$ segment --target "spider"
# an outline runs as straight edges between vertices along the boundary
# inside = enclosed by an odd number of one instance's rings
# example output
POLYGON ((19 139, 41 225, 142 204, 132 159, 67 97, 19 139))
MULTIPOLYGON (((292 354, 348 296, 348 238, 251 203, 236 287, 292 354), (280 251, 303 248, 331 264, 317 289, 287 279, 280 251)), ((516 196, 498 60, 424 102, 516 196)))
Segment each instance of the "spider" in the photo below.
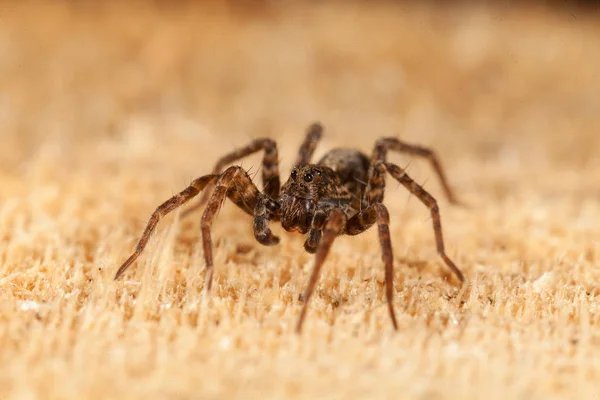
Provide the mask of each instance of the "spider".
POLYGON ((358 235, 377 223, 385 273, 386 295, 389 314, 394 329, 398 330, 393 304, 393 255, 389 227, 389 212, 383 203, 386 171, 430 209, 437 251, 445 263, 460 281, 464 282, 464 276, 445 252, 439 209, 436 200, 398 166, 385 161, 390 150, 427 158, 441 182, 444 191, 450 202, 457 203, 436 155, 429 149, 405 143, 392 137, 378 139, 370 158, 358 150, 343 148, 332 149, 316 163, 310 162, 323 131, 322 124, 314 123, 309 127, 288 180, 281 188, 276 141, 266 138, 254 140, 249 144, 220 158, 214 168, 213 173, 197 178, 186 188, 159 206, 152 215, 133 253, 118 269, 115 280, 139 257, 160 220, 168 213, 183 205, 210 185, 215 186, 211 196, 209 191, 205 191, 199 202, 183 214, 185 215, 208 202, 201 220, 202 241, 207 274, 205 288, 209 293, 212 285, 213 263, 211 228, 215 216, 226 197, 253 218, 254 237, 260 244, 268 246, 276 245, 280 240, 269 229, 269 221, 280 221, 284 230, 308 235, 303 246, 307 252, 315 255, 314 264, 303 298, 303 306, 296 325, 296 332, 300 333, 307 312, 307 308, 322 266, 336 237, 341 234, 358 235), (226 166, 260 150, 264 151, 262 166, 263 192, 258 190, 246 170, 239 166, 226 166))

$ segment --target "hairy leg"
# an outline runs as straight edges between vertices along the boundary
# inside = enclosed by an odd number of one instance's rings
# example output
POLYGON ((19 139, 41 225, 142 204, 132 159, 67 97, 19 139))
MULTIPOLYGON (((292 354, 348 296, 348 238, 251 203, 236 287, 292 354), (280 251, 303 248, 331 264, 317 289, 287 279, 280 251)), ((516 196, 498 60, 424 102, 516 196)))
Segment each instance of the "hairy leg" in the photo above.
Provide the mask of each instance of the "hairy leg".
POLYGON ((394 329, 397 330, 397 325, 393 303, 393 253, 390 236, 389 225, 389 213, 386 207, 379 202, 368 207, 348 220, 345 233, 351 235, 356 235, 362 233, 377 222, 379 239, 382 253, 382 258, 385 268, 386 299, 387 299, 389 313, 394 329))
POLYGON ((445 263, 462 283, 464 281, 464 277, 462 273, 450 258, 446 256, 441 224, 441 219, 437 202, 434 198, 411 178, 406 173, 402 168, 394 164, 389 163, 379 164, 375 167, 379 169, 383 165, 391 175, 414 195, 424 204, 429 208, 431 214, 435 236, 437 251, 445 263))
MULTIPOLYGON (((431 149, 405 143, 395 138, 381 138, 376 143, 371 160, 372 166, 371 168, 379 162, 387 162, 387 153, 391 150, 425 158, 429 160, 435 172, 438 176, 446 196, 451 203, 455 204, 459 203, 449 184, 443 169, 435 153, 431 149)), ((382 202, 383 198, 383 191, 377 190, 377 183, 383 180, 383 174, 372 170, 370 176, 374 181, 374 185, 369 184, 365 193, 364 201, 368 201, 368 205, 382 202)))
POLYGON ((222 173, 216 183, 215 188, 208 202, 201 221, 201 228, 204 254, 207 272, 207 291, 210 291, 212 283, 213 260, 211 232, 210 231, 214 218, 220 208, 226 197, 231 198, 237 204, 250 213, 254 211, 263 195, 259 193, 257 189, 245 170, 238 166, 232 166, 222 173))
POLYGON ((312 123, 308 128, 306 136, 304 141, 300 147, 294 166, 300 166, 305 165, 310 163, 313 154, 317 144, 321 138, 323 130, 323 126, 319 123, 312 123))
MULTIPOLYGON (((263 138, 254 140, 248 145, 233 151, 220 158, 217 162, 213 170, 213 174, 219 174, 225 166, 259 151, 264 150, 264 154, 262 162, 262 169, 263 191, 269 197, 276 200, 278 198, 280 187, 280 180, 278 164, 278 152, 276 142, 267 138, 263 138)), ((186 210, 182 215, 183 218, 188 215, 205 204, 208 198, 210 192, 206 191, 198 202, 186 210)))
POLYGON ((314 265, 310 278, 303 297, 304 302, 296 327, 296 332, 301 333, 302 325, 306 315, 308 305, 318 279, 321 268, 328 254, 334 240, 339 234, 343 232, 346 221, 346 216, 341 210, 335 209, 330 212, 323 233, 323 235, 319 243, 316 253, 314 265))
POLYGON ((114 278, 116 281, 125 271, 139 256, 145 248, 150 237, 155 229, 157 224, 165 215, 184 204, 199 193, 210 183, 216 180, 219 176, 214 174, 210 174, 199 178, 195 180, 185 189, 162 204, 155 210, 147 224, 143 233, 137 244, 135 251, 119 268, 114 278))

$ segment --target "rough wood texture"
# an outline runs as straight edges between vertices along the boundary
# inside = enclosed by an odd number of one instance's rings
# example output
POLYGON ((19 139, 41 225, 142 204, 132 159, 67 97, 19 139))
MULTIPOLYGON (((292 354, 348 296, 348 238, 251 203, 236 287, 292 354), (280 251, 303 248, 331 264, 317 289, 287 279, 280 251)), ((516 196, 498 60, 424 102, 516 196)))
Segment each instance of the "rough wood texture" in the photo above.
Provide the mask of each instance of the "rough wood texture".
MULTIPOLYGON (((0 398, 398 398, 595 398, 600 376, 600 134, 600 16, 574 9, 457 7, 328 4, 261 10, 184 5, 76 7, 54 2, 2 4, 0 34, 0 398), (200 210, 179 221, 175 212, 163 218, 135 268, 120 282, 112 279, 120 263, 129 255, 153 210, 199 176, 210 173, 218 157, 257 137, 271 137, 277 141, 282 176, 288 174, 307 123, 318 118, 328 129, 315 154, 316 159, 340 143, 369 152, 376 137, 397 135, 404 140, 437 150, 453 188, 465 206, 451 207, 428 161, 390 154, 388 160, 400 166, 439 200, 448 255, 462 268, 470 283, 462 292, 446 281, 452 274, 438 257, 427 208, 388 177, 386 195, 393 249, 397 333, 390 327, 377 229, 359 236, 336 238, 319 277, 301 337, 293 333, 302 305, 298 298, 308 282, 313 256, 303 250, 303 237, 272 228, 282 243, 268 248, 254 242, 250 218, 231 204, 222 209, 212 230, 215 270, 211 298, 203 297, 204 262, 201 249, 200 210)), ((263 155, 259 153, 241 163, 259 185, 263 155)))

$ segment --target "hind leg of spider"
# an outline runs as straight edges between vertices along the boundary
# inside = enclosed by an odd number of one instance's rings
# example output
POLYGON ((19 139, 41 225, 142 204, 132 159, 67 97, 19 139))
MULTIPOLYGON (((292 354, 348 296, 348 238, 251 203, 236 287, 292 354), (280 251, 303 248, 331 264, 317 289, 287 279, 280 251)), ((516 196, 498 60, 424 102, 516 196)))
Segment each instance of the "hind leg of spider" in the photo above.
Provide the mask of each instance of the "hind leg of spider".
POLYGON ((361 233, 368 229, 376 222, 378 226, 378 232, 382 255, 382 259, 385 269, 386 297, 388 306, 388 310, 394 329, 397 330, 397 323, 393 303, 393 253, 390 236, 389 225, 389 213, 386 207, 382 203, 377 203, 369 206, 348 220, 346 226, 345 233, 349 235, 356 235, 361 233))
POLYGON ((446 254, 443 238, 440 213, 437 201, 424 189, 406 174, 405 170, 394 164, 388 163, 378 163, 375 167, 379 172, 384 168, 400 183, 421 201, 425 205, 429 208, 432 218, 437 250, 438 253, 445 263, 461 282, 464 282, 464 275, 454 263, 446 254))
MULTIPOLYGON (((262 161, 262 170, 263 192, 272 199, 277 199, 280 188, 280 179, 278 163, 278 152, 276 142, 267 138, 262 138, 254 140, 248 145, 233 151, 220 158, 217 162, 213 170, 213 174, 220 174, 225 166, 241 159, 254 153, 264 150, 264 155, 262 161)), ((211 191, 206 191, 201 197, 198 202, 190 207, 182 213, 182 218, 188 215, 204 205, 207 201, 211 191)))
MULTIPOLYGON (((449 184, 446 176, 437 155, 430 149, 424 147, 408 144, 392 137, 380 138, 376 143, 373 153, 371 162, 373 166, 378 162, 387 162, 387 154, 390 150, 415 156, 424 158, 428 160, 439 179, 446 196, 451 203, 456 204, 460 203, 454 193, 449 184)), ((369 198, 371 204, 382 201, 382 199, 373 199, 369 198)))
POLYGON ((305 139, 299 148, 298 155, 294 164, 296 166, 300 166, 305 165, 310 163, 312 157, 316 147, 318 143, 322 136, 323 127, 320 123, 316 122, 308 127, 305 139))
MULTIPOLYGON (((266 220, 273 217, 272 213, 276 214, 278 205, 263 194, 260 193, 245 170, 238 166, 232 166, 223 172, 216 183, 215 188, 208 202, 201 221, 202 240, 207 273, 206 287, 207 291, 211 291, 212 281, 213 265, 212 242, 211 234, 210 230, 215 216, 220 208, 226 197, 228 197, 237 205, 252 216, 259 209, 266 209, 256 219, 264 218, 266 220)), ((263 238, 262 244, 273 245, 278 242, 278 238, 272 235, 265 222, 262 224, 255 224, 255 235, 260 242, 259 238, 263 238)))
POLYGON ((319 276, 321 268, 328 254, 334 240, 339 234, 343 232, 346 221, 346 216, 340 209, 335 209, 330 212, 326 222, 322 237, 317 248, 313 269, 307 286, 303 296, 304 302, 296 327, 296 332, 301 333, 303 322, 306 316, 308 304, 319 276))
POLYGON ((154 212, 149 220, 143 233, 137 244, 134 252, 120 267, 115 275, 114 280, 118 279, 125 271, 139 256, 145 248, 150 237, 155 229, 157 224, 165 215, 184 204, 192 198, 199 194, 208 184, 214 181, 220 176, 211 174, 199 178, 193 181, 188 187, 159 206, 154 212))

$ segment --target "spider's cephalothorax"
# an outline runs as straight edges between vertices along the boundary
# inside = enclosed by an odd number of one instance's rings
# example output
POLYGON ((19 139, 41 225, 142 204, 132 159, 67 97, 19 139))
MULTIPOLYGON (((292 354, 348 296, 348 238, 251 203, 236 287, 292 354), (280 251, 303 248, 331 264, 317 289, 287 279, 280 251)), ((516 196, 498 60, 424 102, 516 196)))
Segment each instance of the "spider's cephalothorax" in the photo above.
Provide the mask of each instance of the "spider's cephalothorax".
POLYGON ((352 195, 343 185, 336 171, 326 166, 313 164, 294 168, 289 179, 282 188, 279 200, 281 208, 281 217, 282 227, 288 231, 297 231, 303 234, 309 232, 315 213, 320 212, 326 217, 330 209, 337 208, 342 209, 345 213, 352 214, 352 195))
POLYGON ((115 280, 136 260, 145 247, 159 220, 166 214, 190 200, 209 185, 216 185, 209 198, 210 191, 205 191, 199 202, 185 212, 182 216, 207 203, 201 222, 204 253, 207 271, 206 289, 211 289, 213 267, 212 244, 210 229, 213 219, 224 199, 228 198, 244 211, 254 217, 253 229, 256 240, 263 245, 276 245, 280 240, 270 231, 269 222, 280 221, 284 230, 308 235, 304 244, 306 251, 316 254, 313 270, 303 298, 304 303, 296 328, 300 332, 308 304, 318 278, 321 267, 335 238, 340 234, 357 235, 377 223, 385 271, 386 293, 389 313, 395 330, 397 326, 393 305, 393 258, 389 227, 389 214, 383 202, 386 171, 430 209, 438 252, 445 263, 462 283, 464 276, 445 252, 439 210, 435 199, 396 165, 387 162, 387 151, 392 150, 428 158, 439 177, 446 195, 452 203, 457 203, 437 158, 430 149, 407 144, 395 138, 382 138, 377 141, 371 159, 355 149, 333 149, 314 165, 310 161, 323 130, 319 123, 310 126, 288 180, 280 187, 277 146, 271 139, 257 139, 247 146, 226 155, 218 161, 212 173, 194 180, 187 188, 164 203, 155 210, 133 253, 116 272, 115 280), (237 165, 223 170, 225 166, 260 150, 264 150, 262 178, 264 186, 263 191, 259 191, 246 171, 237 165))

